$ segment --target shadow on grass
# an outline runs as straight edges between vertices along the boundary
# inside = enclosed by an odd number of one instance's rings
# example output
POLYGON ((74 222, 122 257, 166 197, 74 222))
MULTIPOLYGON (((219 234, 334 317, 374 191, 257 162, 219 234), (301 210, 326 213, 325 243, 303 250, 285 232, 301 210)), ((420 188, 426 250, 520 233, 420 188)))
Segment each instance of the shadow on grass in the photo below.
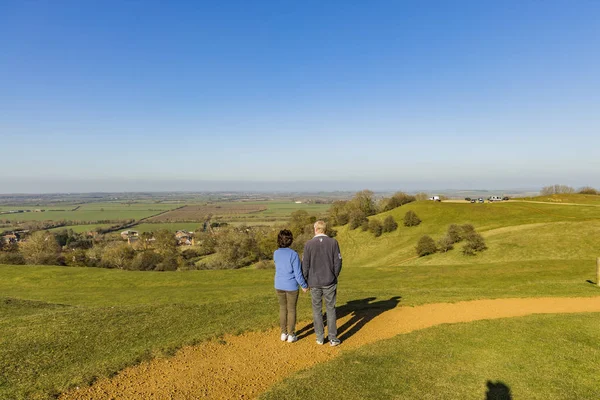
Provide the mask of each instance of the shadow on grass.
POLYGON ((511 392, 509 387, 503 383, 499 381, 495 382, 488 380, 486 384, 487 386, 487 390, 485 400, 512 400, 511 392))
MULTIPOLYGON (((343 305, 336 308, 336 315, 339 320, 350 314, 351 318, 341 326, 338 327, 338 336, 340 340, 344 340, 350 337, 356 333, 370 321, 384 312, 395 308, 400 302, 401 296, 395 296, 387 300, 375 301, 377 297, 370 297, 358 300, 352 300, 343 305)), ((314 324, 310 323, 299 330, 297 333, 298 338, 301 339, 314 333, 314 324)), ((326 314, 323 315, 324 324, 326 327, 326 314)))

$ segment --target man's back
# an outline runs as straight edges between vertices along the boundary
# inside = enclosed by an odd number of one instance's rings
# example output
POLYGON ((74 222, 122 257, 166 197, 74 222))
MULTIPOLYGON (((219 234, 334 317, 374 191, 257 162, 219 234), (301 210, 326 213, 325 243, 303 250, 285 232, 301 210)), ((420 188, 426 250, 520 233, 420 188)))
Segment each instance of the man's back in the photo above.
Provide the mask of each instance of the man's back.
POLYGON ((338 241, 323 234, 319 234, 307 242, 304 247, 302 271, 310 287, 325 287, 336 283, 342 267, 342 257, 340 251, 338 241))

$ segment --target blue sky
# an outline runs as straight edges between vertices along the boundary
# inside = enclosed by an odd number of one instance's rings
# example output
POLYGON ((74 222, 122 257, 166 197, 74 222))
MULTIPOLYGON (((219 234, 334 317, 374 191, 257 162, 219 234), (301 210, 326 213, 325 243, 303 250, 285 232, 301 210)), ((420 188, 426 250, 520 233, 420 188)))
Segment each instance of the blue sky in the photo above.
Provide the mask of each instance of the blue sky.
POLYGON ((234 189, 244 187, 303 189, 354 189, 501 188, 536 187, 557 183, 600 187, 600 1, 369 1, 257 1, 169 1, 0 1, 0 148, 4 167, 0 173, 0 193, 19 192, 234 189))

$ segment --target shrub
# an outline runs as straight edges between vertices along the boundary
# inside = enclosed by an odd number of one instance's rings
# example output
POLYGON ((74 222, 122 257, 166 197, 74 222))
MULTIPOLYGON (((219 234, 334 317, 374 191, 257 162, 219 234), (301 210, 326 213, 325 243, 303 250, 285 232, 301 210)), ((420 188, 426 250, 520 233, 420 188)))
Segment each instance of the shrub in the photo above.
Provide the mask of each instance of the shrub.
POLYGON ((353 210, 349 215, 349 229, 353 230, 361 226, 366 219, 368 221, 367 217, 364 212, 363 212, 359 210, 353 210))
POLYGON ((583 194, 596 195, 600 194, 600 192, 599 191, 591 187, 587 186, 583 187, 578 191, 579 194, 583 194))
POLYGON ((463 240, 463 230, 459 226, 455 224, 451 224, 448 228, 447 234, 446 236, 448 237, 452 244, 457 243, 463 240))
POLYGON ((460 227, 462 232, 461 236, 463 240, 464 239, 467 239, 476 233, 474 226, 470 224, 465 224, 460 227))
POLYGON ((162 261, 161 255, 157 253, 153 250, 147 250, 137 254, 131 264, 131 269, 135 270, 144 271, 148 271, 155 270, 162 261))
POLYGON ((186 260, 190 260, 191 259, 200 257, 203 255, 201 251, 197 249, 191 248, 190 249, 186 249, 181 252, 182 257, 186 260))
POLYGON ((19 265, 25 265, 26 261, 23 255, 19 252, 0 252, 0 264, 19 265))
POLYGON ((414 211, 410 210, 405 214, 404 221, 404 225, 408 227, 416 226, 420 224, 421 220, 414 211))
POLYGON ((21 250, 28 264, 60 265, 60 255, 61 249, 55 237, 52 233, 45 231, 36 231, 21 245, 21 250))
POLYGON ((437 250, 436 245, 433 239, 427 235, 423 235, 420 239, 416 247, 416 251, 419 257, 422 257, 430 254, 434 254, 437 250))
POLYGON ((382 223, 378 220, 377 219, 373 219, 369 221, 368 227, 370 232, 373 233, 375 237, 378 237, 382 235, 383 229, 382 223))
POLYGON ((388 211, 401 206, 408 203, 416 201, 415 196, 409 195, 403 192, 396 192, 390 199, 385 200, 385 204, 382 211, 388 211))
POLYGON ((383 232, 391 232, 396 230, 398 226, 398 225, 394 218, 391 215, 386 217, 383 223, 383 232))
POLYGON ((258 269, 274 269, 275 267, 273 260, 262 260, 255 264, 255 268, 258 269))
POLYGON ((479 233, 475 232, 468 237, 466 242, 463 248, 463 254, 468 255, 474 255, 478 252, 484 251, 487 247, 483 238, 479 233))
POLYGON ((361 225, 361 231, 364 231, 362 232, 369 230, 369 225, 370 221, 367 219, 365 219, 361 225))
POLYGON ((453 249, 453 245, 454 243, 450 237, 448 236, 450 235, 446 235, 439 239, 437 243, 437 247, 440 252, 446 252, 452 249, 453 249))

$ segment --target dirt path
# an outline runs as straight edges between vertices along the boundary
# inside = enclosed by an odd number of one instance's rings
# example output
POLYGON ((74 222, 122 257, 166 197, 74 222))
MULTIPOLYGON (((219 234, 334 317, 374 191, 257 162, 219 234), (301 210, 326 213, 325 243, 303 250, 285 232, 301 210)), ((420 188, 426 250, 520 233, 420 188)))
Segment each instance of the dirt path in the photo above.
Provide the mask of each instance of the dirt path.
POLYGON ((200 398, 223 399, 248 399, 255 398, 274 384, 298 371, 329 360, 344 352, 369 343, 440 324, 523 316, 533 314, 558 313, 600 312, 600 297, 582 298, 543 298, 480 300, 467 302, 430 304, 416 307, 393 307, 398 303, 397 299, 374 302, 370 299, 348 303, 340 308, 343 315, 338 321, 339 335, 343 342, 340 347, 317 346, 311 324, 303 323, 298 325, 301 339, 293 344, 280 342, 278 329, 262 332, 253 332, 238 336, 225 336, 222 341, 211 341, 197 346, 183 348, 172 358, 156 359, 124 370, 111 379, 102 379, 92 386, 63 394, 59 399, 195 399, 200 398))

